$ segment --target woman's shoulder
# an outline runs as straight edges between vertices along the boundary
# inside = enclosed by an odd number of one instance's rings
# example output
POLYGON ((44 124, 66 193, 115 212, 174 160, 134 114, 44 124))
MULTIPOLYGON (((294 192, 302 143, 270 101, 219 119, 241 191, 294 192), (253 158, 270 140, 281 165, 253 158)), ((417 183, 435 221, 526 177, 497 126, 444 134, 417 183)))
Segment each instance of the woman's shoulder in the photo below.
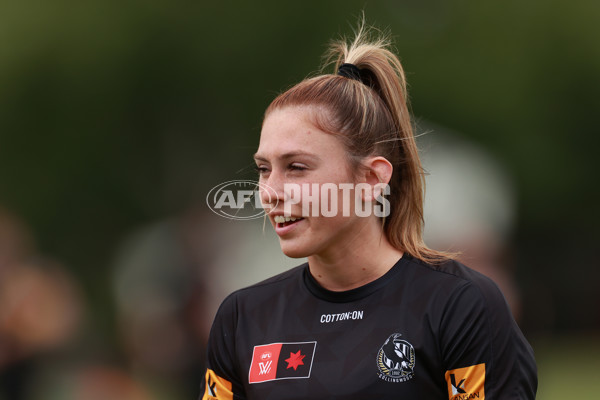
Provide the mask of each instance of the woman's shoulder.
POLYGON ((459 291, 465 291, 473 293, 475 296, 484 299, 495 299, 504 303, 504 297, 498 286, 492 279, 457 260, 453 259, 448 259, 442 262, 433 264, 421 260, 411 256, 408 256, 410 263, 417 272, 415 272, 423 275, 437 284, 446 288, 449 293, 459 291))
POLYGON ((304 270, 307 266, 307 262, 302 264, 281 273, 249 286, 245 288, 241 289, 241 291, 250 291, 261 290, 270 287, 275 287, 279 285, 284 284, 292 280, 300 279, 302 276, 304 270))
POLYGON ((493 280, 455 260, 450 260, 434 265, 413 259, 412 267, 420 273, 436 282, 438 290, 432 290, 432 296, 440 300, 431 302, 435 309, 429 308, 430 315, 436 315, 436 333, 443 358, 443 364, 447 376, 483 365, 485 377, 481 382, 485 384, 485 394, 492 398, 534 398, 537 384, 536 366, 533 351, 514 319, 503 295, 493 280))
POLYGON ((304 263, 278 274, 254 284, 239 289, 231 293, 226 299, 234 299, 245 298, 249 296, 252 297, 265 293, 273 292, 273 293, 281 291, 286 286, 290 284, 294 284, 300 279, 302 279, 303 272, 308 263, 304 263))

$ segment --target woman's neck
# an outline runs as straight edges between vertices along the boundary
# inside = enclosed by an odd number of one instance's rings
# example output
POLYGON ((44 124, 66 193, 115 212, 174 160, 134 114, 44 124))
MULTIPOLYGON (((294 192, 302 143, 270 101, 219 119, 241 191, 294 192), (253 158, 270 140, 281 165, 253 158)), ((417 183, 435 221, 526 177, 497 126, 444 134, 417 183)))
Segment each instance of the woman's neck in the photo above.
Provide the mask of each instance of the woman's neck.
POLYGON ((387 239, 379 226, 375 225, 375 229, 367 227, 361 234, 334 249, 328 249, 327 254, 316 254, 308 257, 309 267, 311 274, 320 285, 329 290, 336 291, 343 291, 352 289, 362 286, 379 278, 389 271, 402 256, 403 252, 392 246, 387 239))

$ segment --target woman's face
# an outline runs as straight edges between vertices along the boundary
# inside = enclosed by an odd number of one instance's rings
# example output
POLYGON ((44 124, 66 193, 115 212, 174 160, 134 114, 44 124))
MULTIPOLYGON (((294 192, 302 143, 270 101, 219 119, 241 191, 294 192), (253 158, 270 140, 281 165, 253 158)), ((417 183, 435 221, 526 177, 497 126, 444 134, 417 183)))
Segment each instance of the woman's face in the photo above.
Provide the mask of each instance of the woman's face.
MULTIPOLYGON (((354 212, 354 190, 348 190, 349 185, 355 183, 344 145, 337 136, 322 131, 311 123, 310 113, 314 112, 309 108, 288 107, 271 112, 263 123, 258 151, 254 156, 260 177, 260 182, 273 190, 278 201, 274 208, 269 211, 268 216, 278 235, 283 252, 290 257, 306 257, 317 254, 325 254, 348 241, 352 236, 356 236, 361 224, 368 218, 358 218, 354 212), (328 184, 328 201, 314 192, 314 183, 323 191, 323 184, 328 184), (321 202, 317 205, 318 215, 309 207, 303 209, 302 203, 309 201, 309 192, 311 200, 321 202), (325 212, 331 214, 331 210, 338 211, 332 216, 322 216, 323 203, 327 204, 325 212), (286 215, 296 219, 283 222, 284 210, 286 215), (337 202, 333 200, 334 196, 333 191, 337 191, 337 202), (349 204, 344 205, 344 196, 349 204), (351 212, 343 212, 345 207, 351 212)), ((264 203, 270 202, 273 206, 276 202, 263 191, 262 198, 264 203)))

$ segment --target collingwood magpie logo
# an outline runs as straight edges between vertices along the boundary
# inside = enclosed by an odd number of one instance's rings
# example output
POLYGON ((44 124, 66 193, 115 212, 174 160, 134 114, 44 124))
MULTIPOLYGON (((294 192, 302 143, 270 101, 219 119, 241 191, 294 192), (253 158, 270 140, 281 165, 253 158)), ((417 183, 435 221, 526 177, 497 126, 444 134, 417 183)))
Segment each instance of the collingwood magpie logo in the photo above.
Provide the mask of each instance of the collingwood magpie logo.
POLYGON ((377 355, 377 364, 379 371, 378 377, 386 381, 396 383, 408 381, 414 376, 415 356, 415 352, 413 347, 408 341, 400 339, 402 335, 398 333, 394 333, 388 338, 380 349, 377 355))

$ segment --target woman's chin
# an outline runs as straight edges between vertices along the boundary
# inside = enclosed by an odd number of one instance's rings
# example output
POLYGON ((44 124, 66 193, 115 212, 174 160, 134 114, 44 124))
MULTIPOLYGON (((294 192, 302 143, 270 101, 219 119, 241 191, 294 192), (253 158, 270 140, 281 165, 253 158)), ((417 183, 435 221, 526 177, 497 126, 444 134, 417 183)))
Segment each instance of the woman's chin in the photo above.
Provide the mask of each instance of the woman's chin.
POLYGON ((306 249, 302 247, 292 245, 288 243, 282 243, 280 240, 280 244, 282 252, 288 257, 293 258, 304 258, 309 256, 310 252, 306 249))

